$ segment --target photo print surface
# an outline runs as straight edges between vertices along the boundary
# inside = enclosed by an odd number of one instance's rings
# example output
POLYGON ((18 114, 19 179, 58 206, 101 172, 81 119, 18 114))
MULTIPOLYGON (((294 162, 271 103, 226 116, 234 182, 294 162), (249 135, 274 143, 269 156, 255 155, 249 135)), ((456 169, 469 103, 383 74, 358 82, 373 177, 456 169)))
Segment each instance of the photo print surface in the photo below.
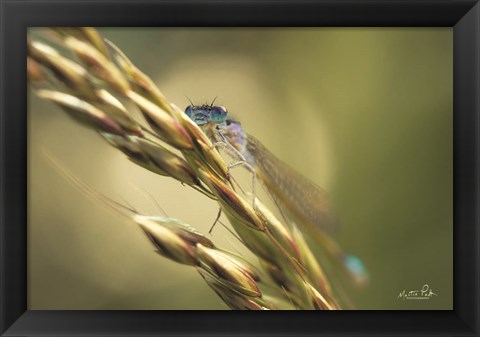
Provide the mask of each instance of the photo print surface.
POLYGON ((453 306, 453 105, 453 35, 449 28, 33 28, 28 32, 28 150, 29 180, 28 303, 31 310, 225 310, 229 309, 270 310, 451 310, 453 306))

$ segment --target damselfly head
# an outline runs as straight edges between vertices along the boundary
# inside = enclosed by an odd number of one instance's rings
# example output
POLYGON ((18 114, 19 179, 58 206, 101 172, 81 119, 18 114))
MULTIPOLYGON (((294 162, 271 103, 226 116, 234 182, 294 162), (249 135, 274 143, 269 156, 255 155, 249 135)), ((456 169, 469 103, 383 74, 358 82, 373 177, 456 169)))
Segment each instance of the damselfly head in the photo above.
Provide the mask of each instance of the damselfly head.
POLYGON ((227 115, 227 111, 225 107, 221 106, 215 106, 206 104, 199 106, 192 105, 187 106, 185 112, 189 118, 193 120, 196 124, 200 126, 209 123, 213 123, 217 124, 222 123, 226 120, 227 115))

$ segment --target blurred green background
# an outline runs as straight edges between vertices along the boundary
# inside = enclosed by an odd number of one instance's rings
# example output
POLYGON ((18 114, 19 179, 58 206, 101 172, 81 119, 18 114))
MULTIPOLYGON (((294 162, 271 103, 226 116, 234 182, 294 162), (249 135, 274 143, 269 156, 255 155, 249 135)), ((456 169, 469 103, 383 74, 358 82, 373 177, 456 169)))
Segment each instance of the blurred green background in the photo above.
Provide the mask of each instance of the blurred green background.
MULTIPOLYGON (((216 104, 222 105, 277 156, 329 191, 338 211, 341 226, 334 236, 344 249, 362 258, 370 272, 370 284, 362 289, 352 286, 345 277, 334 271, 332 282, 342 288, 358 309, 453 309, 452 244, 452 30, 448 28, 355 28, 186 29, 180 28, 130 29, 100 29, 107 38, 120 47, 139 68, 152 77, 168 99, 183 108, 189 104, 186 96, 199 105, 218 96, 216 104), (427 283, 438 296, 422 301, 396 299, 400 292, 422 288, 427 283)), ((217 207, 212 201, 171 179, 154 175, 129 162, 123 155, 109 146, 92 131, 79 126, 54 105, 41 101, 29 92, 29 308, 37 309, 227 309, 194 270, 159 257, 137 226, 88 198, 65 180, 45 159, 41 152, 49 152, 76 175, 100 192, 117 200, 131 204, 144 213, 160 214, 149 193, 171 216, 181 219, 206 233, 215 218, 217 207)), ((230 250, 241 246, 224 228, 216 227, 212 240, 230 250)), ((250 178, 240 168, 233 172, 248 184, 250 178)))

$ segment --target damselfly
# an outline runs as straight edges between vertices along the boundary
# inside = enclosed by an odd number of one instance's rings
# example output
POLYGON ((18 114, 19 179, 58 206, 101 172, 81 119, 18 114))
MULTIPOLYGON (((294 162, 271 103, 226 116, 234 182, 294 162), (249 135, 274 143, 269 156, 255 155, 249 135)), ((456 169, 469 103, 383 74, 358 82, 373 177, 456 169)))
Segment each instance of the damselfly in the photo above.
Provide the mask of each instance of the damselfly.
POLYGON ((310 180, 279 159, 269 151, 255 138, 245 132, 239 122, 229 118, 227 108, 220 106, 215 106, 211 103, 199 106, 189 105, 184 112, 202 129, 215 145, 223 147, 230 156, 237 160, 228 166, 231 167, 243 165, 254 174, 254 182, 256 177, 260 180, 275 203, 283 217, 293 222, 320 241, 325 250, 350 273, 358 283, 364 283, 368 277, 361 261, 354 256, 343 253, 336 243, 324 233, 330 232, 335 228, 337 221, 333 208, 326 192, 310 180))

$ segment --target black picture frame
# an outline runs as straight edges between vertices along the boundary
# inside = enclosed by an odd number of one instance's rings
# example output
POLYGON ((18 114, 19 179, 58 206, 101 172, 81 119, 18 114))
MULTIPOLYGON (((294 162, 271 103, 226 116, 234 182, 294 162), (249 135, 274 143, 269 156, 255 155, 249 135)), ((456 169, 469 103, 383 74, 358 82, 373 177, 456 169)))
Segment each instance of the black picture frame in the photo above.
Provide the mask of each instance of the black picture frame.
POLYGON ((130 0, 108 1, 46 1, 0 0, 1 41, 0 86, 1 167, 0 176, 1 198, 1 271, 0 286, 1 298, 0 333, 4 336, 226 336, 264 336, 417 335, 479 336, 479 228, 478 215, 479 169, 478 165, 480 69, 480 4, 474 0, 320 1, 268 1, 262 0, 250 1, 138 1, 130 0), (454 309, 450 311, 382 311, 298 312, 160 311, 32 311, 27 309, 27 133, 26 34, 28 26, 290 26, 416 26, 453 27, 454 35, 454 309))

